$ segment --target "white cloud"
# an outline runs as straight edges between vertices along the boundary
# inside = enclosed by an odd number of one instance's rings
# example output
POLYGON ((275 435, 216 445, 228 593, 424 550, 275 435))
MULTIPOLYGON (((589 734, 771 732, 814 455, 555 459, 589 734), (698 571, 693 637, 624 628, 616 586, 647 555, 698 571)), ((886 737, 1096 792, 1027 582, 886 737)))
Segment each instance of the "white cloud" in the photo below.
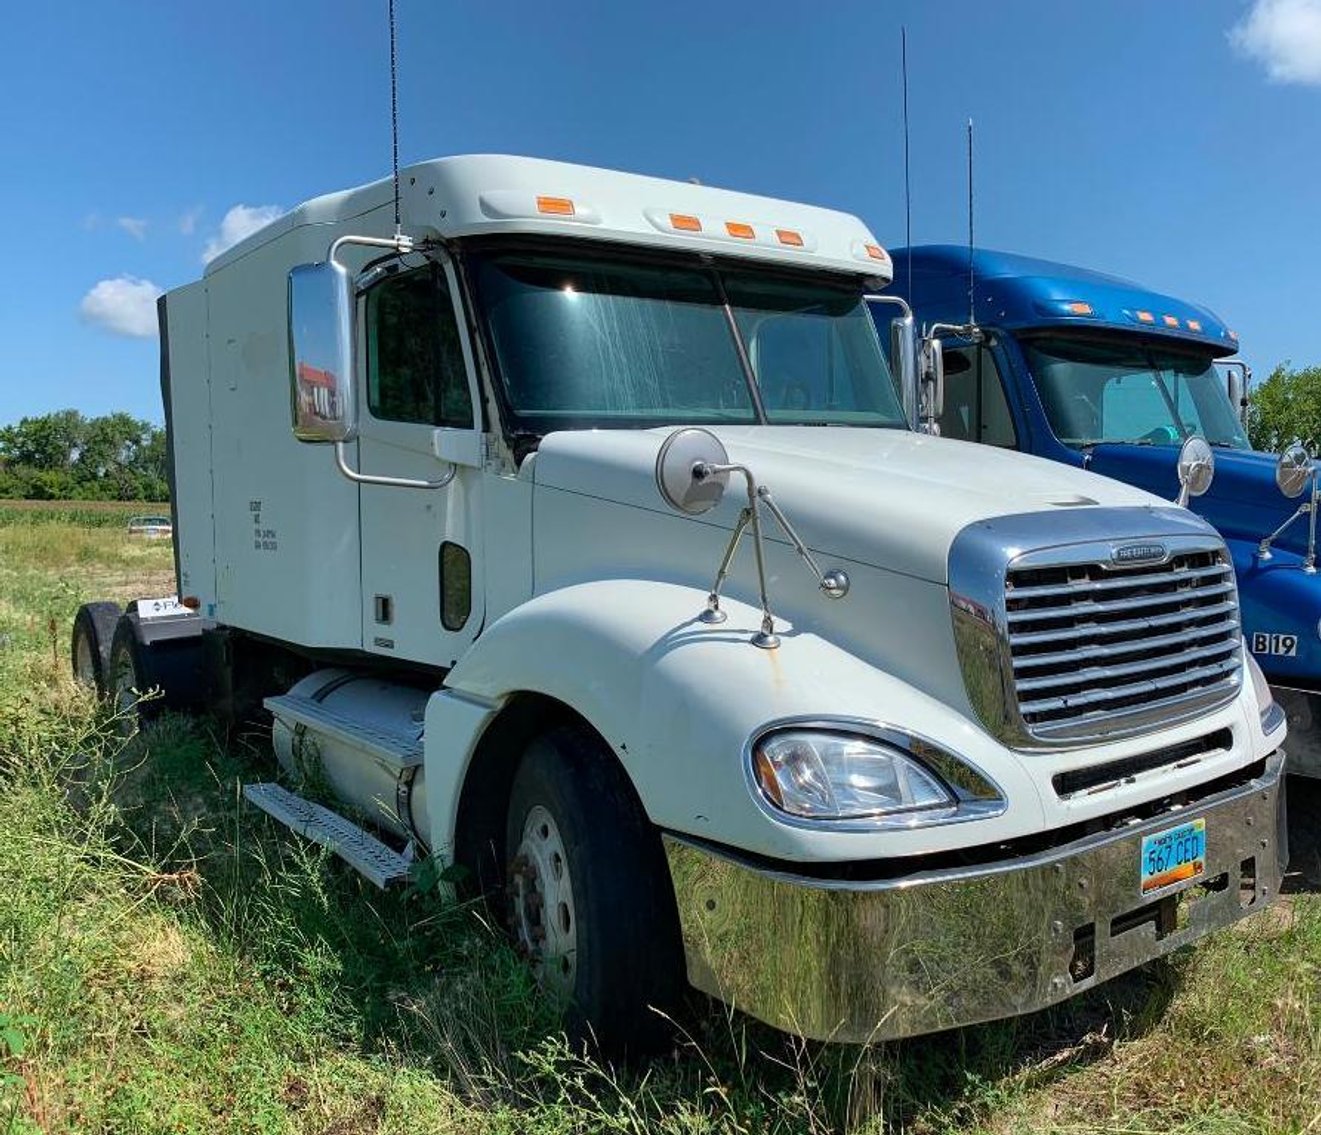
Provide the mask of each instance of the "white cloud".
POLYGON ((183 235, 190 236, 195 232, 197 224, 203 211, 203 206, 196 206, 185 211, 180 217, 178 223, 179 232, 183 235))
POLYGON ((117 335, 141 338, 151 338, 157 334, 156 301, 163 291, 152 281, 125 275, 97 282, 82 299, 79 309, 83 319, 117 335))
POLYGON ((145 237, 148 223, 146 219, 127 216, 119 216, 115 222, 118 227, 141 242, 145 237))
POLYGON ((279 206, 270 205, 254 206, 239 204, 230 208, 221 221, 220 229, 207 242, 202 258, 204 263, 209 262, 226 250, 282 215, 283 211, 279 206))
POLYGON ((1321 0, 1254 0, 1249 13, 1229 31, 1230 42, 1239 52, 1263 64, 1270 79, 1277 82, 1321 85, 1321 0))

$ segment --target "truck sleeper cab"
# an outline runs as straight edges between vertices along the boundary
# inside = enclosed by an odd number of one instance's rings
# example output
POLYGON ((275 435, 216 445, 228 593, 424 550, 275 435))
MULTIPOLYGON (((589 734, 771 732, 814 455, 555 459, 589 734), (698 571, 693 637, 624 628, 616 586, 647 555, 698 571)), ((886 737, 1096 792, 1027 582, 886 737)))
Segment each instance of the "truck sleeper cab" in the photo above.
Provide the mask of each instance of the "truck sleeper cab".
MULTIPOLYGON (((853 216, 706 187, 525 158, 479 156, 428 161, 403 171, 398 233, 388 181, 310 201, 232 249, 161 302, 163 383, 173 467, 179 593, 190 614, 125 613, 109 646, 107 692, 119 698, 186 670, 202 703, 240 719, 265 704, 286 783, 247 786, 249 799, 384 884, 408 873, 401 847, 465 865, 475 883, 502 896, 512 934, 577 1031, 613 1047, 641 1041, 686 981, 772 1024, 812 1037, 861 1042, 943 1029, 1043 1007, 1260 909, 1276 894, 1284 861, 1281 714, 1241 650, 1235 584, 1222 540, 1201 520, 1143 492, 1079 471, 921 435, 908 427, 916 347, 902 308, 889 328, 898 374, 892 374, 864 298, 889 281, 891 258, 853 216), (335 808, 292 792, 310 779, 333 790, 335 808)), ((103 615, 80 619, 74 657, 97 658, 103 615)))
MULTIPOLYGON (((1224 536, 1236 568, 1246 641, 1290 716, 1290 772, 1321 777, 1321 579, 1314 573, 1315 532, 1295 500, 1277 488, 1277 457, 1252 451, 1241 421, 1248 375, 1243 363, 1231 362, 1230 382, 1219 370, 1238 349, 1238 338, 1208 309, 1092 270, 990 250, 977 249, 970 264, 977 284, 975 320, 983 338, 974 343, 957 329, 968 322, 968 248, 925 245, 893 253, 903 268, 890 290, 910 303, 919 322, 943 326, 947 375, 941 436, 1012 449, 1083 468, 1133 484, 1157 495, 1173 496, 1178 484, 1174 469, 1178 448, 1188 435, 1202 435, 1215 450, 1215 477, 1208 491, 1188 504, 1224 536)), ((1299 477, 1292 492, 1305 504, 1315 502, 1318 484, 1313 461, 1302 456, 1311 478, 1299 477)), ((874 312, 880 325, 887 326, 891 308, 879 305, 874 312)))

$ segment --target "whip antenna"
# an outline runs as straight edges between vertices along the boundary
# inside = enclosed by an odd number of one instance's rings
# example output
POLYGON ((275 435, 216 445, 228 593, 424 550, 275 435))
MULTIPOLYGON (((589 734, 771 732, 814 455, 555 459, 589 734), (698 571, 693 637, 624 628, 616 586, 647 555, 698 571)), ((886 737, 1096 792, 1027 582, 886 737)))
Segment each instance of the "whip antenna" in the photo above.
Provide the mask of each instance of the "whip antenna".
POLYGON ((907 293, 911 300, 912 292, 912 251, 911 218, 910 147, 908 80, 906 41, 906 27, 901 26, 901 48, 903 99, 904 162, 905 211, 905 241, 907 265, 907 293))
POLYGON ((974 179, 973 120, 969 118, 967 124, 968 211, 968 276, 969 326, 975 325, 974 234, 974 179))
POLYGON ((392 161, 395 233, 396 239, 402 235, 401 224, 398 143, 397 86, 397 56, 396 39, 395 0, 388 0, 390 53, 390 72, 392 161))

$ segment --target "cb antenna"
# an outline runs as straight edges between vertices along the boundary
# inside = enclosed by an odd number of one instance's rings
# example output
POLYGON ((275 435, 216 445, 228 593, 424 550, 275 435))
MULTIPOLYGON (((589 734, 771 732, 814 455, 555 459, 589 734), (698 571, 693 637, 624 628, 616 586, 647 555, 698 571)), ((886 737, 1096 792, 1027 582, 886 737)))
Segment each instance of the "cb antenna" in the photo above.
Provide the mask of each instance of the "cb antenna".
POLYGON ((400 200, 400 189, 398 145, 397 80, 397 62, 395 0, 388 0, 390 55, 391 134, 392 138, 392 164, 395 234, 396 242, 402 238, 400 200))
POLYGON ((901 26, 901 49, 903 100, 904 163, 905 214, 905 241, 907 268, 907 294, 911 301, 912 293, 912 255, 911 210, 910 154, 909 103, 909 91, 906 40, 906 26, 901 26))
POLYGON ((972 117, 967 120, 967 161, 968 183, 968 278, 969 326, 974 326, 976 322, 975 315, 974 236, 974 129, 972 117))

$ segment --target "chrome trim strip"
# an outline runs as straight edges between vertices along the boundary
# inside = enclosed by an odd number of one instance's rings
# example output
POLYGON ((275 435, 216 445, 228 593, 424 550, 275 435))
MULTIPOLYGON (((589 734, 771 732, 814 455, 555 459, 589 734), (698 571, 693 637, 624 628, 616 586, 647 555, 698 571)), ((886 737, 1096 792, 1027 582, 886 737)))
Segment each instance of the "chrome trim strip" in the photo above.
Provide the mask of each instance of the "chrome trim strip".
POLYGON ((920 734, 875 719, 847 716, 796 715, 776 719, 759 727, 744 744, 742 762, 747 788, 761 811, 776 823, 807 830, 841 832, 869 832, 916 829, 991 818, 1004 814, 1008 807, 1006 793, 989 774, 972 762, 920 734), (776 808, 764 795, 756 779, 753 757, 758 743, 768 735, 791 730, 815 730, 871 737, 904 752, 934 773, 960 799, 953 808, 925 808, 843 819, 813 818, 794 815, 776 808))
POLYGON ((1278 892, 1287 858, 1283 751, 1274 752, 1261 777, 1186 808, 1020 859, 860 883, 817 879, 753 865, 733 853, 672 834, 663 837, 681 924, 689 979, 698 988, 776 1027, 816 1039, 861 1043, 910 1036, 1038 1010, 1202 937, 1264 907, 1278 892), (1206 819, 1208 837, 1204 875, 1143 896, 1139 881, 1141 838, 1194 818, 1206 819), (1241 863, 1252 858, 1255 888, 1246 907, 1240 903, 1241 863), (1090 965, 1080 964, 1079 943, 1089 944, 1090 965))

